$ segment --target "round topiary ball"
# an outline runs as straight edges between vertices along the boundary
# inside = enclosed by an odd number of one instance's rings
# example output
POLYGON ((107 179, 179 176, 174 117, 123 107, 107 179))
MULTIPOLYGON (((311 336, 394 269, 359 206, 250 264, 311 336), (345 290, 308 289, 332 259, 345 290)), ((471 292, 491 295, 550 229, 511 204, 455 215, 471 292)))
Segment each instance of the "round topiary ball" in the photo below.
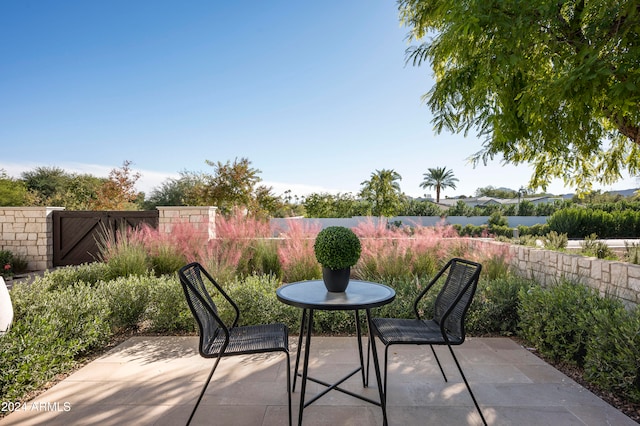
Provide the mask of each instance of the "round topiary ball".
POLYGON ((360 257, 361 251, 361 246, 360 241, 356 235, 351 229, 340 226, 330 226, 320 231, 316 238, 314 245, 314 251, 317 261, 324 267, 335 270, 347 268, 355 265, 360 257))

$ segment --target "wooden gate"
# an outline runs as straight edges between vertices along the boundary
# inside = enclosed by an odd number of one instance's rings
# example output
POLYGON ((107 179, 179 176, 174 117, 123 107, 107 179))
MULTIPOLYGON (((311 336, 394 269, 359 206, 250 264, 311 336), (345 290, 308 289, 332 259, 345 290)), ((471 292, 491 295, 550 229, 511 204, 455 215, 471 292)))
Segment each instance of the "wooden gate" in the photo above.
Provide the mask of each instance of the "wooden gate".
POLYGON ((154 228, 158 228, 159 212, 155 211, 54 211, 52 216, 53 222, 53 266, 78 265, 84 263, 96 261, 98 257, 98 241, 104 235, 105 231, 114 233, 118 236, 118 231, 125 227, 133 228, 145 223, 154 228))

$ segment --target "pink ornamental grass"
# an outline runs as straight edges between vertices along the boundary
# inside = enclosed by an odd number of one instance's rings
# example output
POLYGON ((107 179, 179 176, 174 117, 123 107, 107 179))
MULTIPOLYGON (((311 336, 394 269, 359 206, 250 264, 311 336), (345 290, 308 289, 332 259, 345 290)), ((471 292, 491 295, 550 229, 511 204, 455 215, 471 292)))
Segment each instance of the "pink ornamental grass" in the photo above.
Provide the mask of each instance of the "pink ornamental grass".
POLYGON ((210 271, 222 281, 230 280, 241 270, 241 264, 246 263, 251 255, 251 249, 257 239, 270 237, 271 230, 268 220, 261 219, 245 214, 241 209, 236 209, 230 216, 220 216, 216 218, 216 238, 210 240, 206 246, 207 250, 203 262, 210 271))
POLYGON ((319 278, 321 274, 320 266, 316 260, 313 248, 315 238, 322 227, 318 224, 291 219, 287 221, 287 229, 281 235, 282 239, 278 248, 278 255, 282 269, 282 278, 283 282, 291 282, 319 278))
POLYGON ((362 246, 361 259, 355 267, 354 272, 358 277, 366 279, 387 279, 391 277, 399 277, 431 275, 446 256, 446 250, 443 244, 444 239, 456 233, 449 227, 442 226, 432 227, 422 227, 418 226, 411 228, 388 227, 384 221, 367 220, 357 226, 354 230, 361 240, 362 246))

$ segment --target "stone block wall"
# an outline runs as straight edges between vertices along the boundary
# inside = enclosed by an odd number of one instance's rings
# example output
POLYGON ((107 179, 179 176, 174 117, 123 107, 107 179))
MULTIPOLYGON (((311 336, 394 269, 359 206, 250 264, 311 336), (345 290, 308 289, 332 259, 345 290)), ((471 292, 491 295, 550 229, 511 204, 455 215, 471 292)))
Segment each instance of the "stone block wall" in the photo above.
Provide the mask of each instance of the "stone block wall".
POLYGON ((64 209, 59 207, 0 207, 0 250, 8 250, 17 255, 24 257, 28 262, 28 270, 44 270, 52 267, 53 261, 53 234, 52 211, 64 209))
MULTIPOLYGON (((596 290, 602 296, 607 296, 619 299, 629 308, 640 304, 640 265, 617 261, 612 261, 542 249, 516 245, 508 245, 511 264, 520 276, 534 279, 543 286, 552 285, 562 279, 578 282, 596 290)), ((471 239, 471 244, 478 246, 488 244, 506 244, 489 240, 471 239)))
POLYGON ((174 227, 178 224, 190 224, 197 230, 205 234, 208 239, 212 239, 216 237, 215 222, 217 208, 212 206, 188 207, 158 206, 159 216, 159 231, 163 233, 171 233, 174 227))

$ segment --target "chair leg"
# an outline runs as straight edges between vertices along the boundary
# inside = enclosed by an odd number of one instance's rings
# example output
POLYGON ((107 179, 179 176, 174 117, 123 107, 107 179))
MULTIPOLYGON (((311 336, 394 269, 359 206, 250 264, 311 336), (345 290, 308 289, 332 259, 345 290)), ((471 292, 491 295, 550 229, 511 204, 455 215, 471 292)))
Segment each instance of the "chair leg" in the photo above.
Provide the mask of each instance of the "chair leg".
POLYGON ((292 426, 292 398, 291 375, 291 368, 290 355, 288 351, 284 353, 286 353, 287 361, 287 381, 286 386, 287 384, 288 402, 288 412, 289 426, 292 426))
POLYGON ((460 373, 466 386, 476 408, 480 416, 482 421, 485 426, 488 425, 479 406, 474 395, 459 363, 457 359, 451 346, 447 345, 451 354, 460 373))
POLYGON ((221 357, 222 356, 218 356, 205 383, 203 387, 196 403, 186 424, 186 426, 189 426, 201 401, 206 390, 215 371, 220 361, 221 357))
POLYGON ((447 382, 448 381, 438 357, 433 346, 434 345, 430 345, 431 350, 433 354, 443 376, 445 382, 447 382))
POLYGON ((388 368, 388 352, 391 345, 386 345, 385 347, 384 368, 384 376, 383 381, 384 393, 385 403, 386 405, 387 395, 387 388, 388 368))

